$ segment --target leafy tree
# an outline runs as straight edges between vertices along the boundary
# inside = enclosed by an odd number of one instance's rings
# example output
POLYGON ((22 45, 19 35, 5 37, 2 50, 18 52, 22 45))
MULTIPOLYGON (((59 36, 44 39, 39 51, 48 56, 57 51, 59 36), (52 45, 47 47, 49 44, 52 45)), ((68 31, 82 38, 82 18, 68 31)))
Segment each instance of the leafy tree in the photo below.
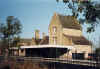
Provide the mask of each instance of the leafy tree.
MULTIPOLYGON (((69 9, 72 11, 72 16, 73 16, 78 20, 79 24, 83 25, 86 24, 88 25, 87 29, 87 33, 89 34, 93 34, 95 32, 96 28, 96 27, 100 26, 100 0, 55 0, 58 2, 62 2, 69 8, 66 8, 66 9, 70 8, 69 9)), ((98 48, 95 50, 97 54, 99 54, 100 56, 100 45, 99 41, 100 42, 99 36, 100 38, 100 34, 96 33, 97 35, 97 36, 93 36, 93 38, 96 37, 95 38, 93 41, 92 39, 90 40, 95 47, 94 47, 95 49, 98 45, 99 48, 98 48), (98 43, 96 40, 99 40, 98 43)))
POLYGON ((14 18, 14 16, 9 16, 7 17, 6 23, 0 23, 0 37, 3 42, 3 46, 4 48, 10 48, 11 46, 15 46, 15 44, 17 45, 17 43, 16 42, 18 42, 19 40, 18 38, 19 38, 19 34, 21 33, 22 26, 20 22, 17 18, 14 18), (18 39, 18 40, 17 39, 18 39), (14 44, 15 43, 15 44, 14 44))
POLYGON ((100 48, 96 48, 95 52, 99 57, 100 55, 100 48))
POLYGON ((14 40, 12 45, 15 46, 20 46, 18 44, 20 41, 20 37, 18 36, 19 37, 14 37, 14 40))
POLYGON ((90 33, 95 31, 94 27, 99 23, 100 23, 100 1, 98 0, 55 0, 58 2, 62 2, 66 4, 66 6, 70 7, 68 8, 72 10, 72 17, 73 15, 76 19, 77 17, 77 21, 78 20, 80 24, 84 24, 85 23, 91 25, 87 28, 87 32, 89 32, 90 33))

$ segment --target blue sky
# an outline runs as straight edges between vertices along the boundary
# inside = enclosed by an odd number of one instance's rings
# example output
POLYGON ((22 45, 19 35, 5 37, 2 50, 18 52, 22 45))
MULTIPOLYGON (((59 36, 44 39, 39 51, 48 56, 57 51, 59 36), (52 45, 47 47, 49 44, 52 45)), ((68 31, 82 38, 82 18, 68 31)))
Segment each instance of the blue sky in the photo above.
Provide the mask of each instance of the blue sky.
MULTIPOLYGON (((61 14, 65 14, 68 15, 71 11, 67 8, 65 7, 65 3, 64 5, 61 1, 61 3, 57 3, 56 0, 0 0, 0 22, 5 22, 6 17, 9 16, 14 16, 18 18, 21 22, 23 26, 23 29, 21 35, 22 38, 31 38, 35 35, 34 34, 35 29, 39 29, 41 31, 40 35, 43 31, 44 32, 48 35, 48 27, 52 17, 55 11, 56 12, 61 14)), ((82 31, 85 31, 83 32, 84 36, 88 37, 89 40, 96 40, 94 41, 97 45, 99 43, 100 39, 99 40, 100 36, 100 33, 97 31, 100 30, 100 25, 98 25, 96 32, 91 33, 93 34, 88 34, 86 33, 86 29, 82 31)), ((97 0, 98 2, 96 3, 100 3, 100 1, 98 0, 97 0)), ((86 24, 85 28, 87 26, 86 24)))
POLYGON ((23 26, 23 29, 21 35, 22 38, 30 38, 34 36, 34 31, 35 29, 39 29, 41 31, 40 34, 43 32, 45 32, 48 36, 48 26, 52 17, 55 11, 56 12, 66 14, 66 11, 63 10, 66 10, 64 6, 65 5, 61 3, 57 3, 56 0, 0 0, 0 20, 1 22, 5 22, 6 17, 9 16, 14 16, 18 18, 21 22, 23 26))

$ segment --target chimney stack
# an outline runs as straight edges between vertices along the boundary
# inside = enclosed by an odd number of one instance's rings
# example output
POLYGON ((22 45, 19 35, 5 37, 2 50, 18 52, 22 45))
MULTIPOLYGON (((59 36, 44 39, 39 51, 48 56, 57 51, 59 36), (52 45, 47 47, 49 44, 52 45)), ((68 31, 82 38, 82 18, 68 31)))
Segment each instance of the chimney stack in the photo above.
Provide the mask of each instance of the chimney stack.
POLYGON ((44 39, 46 35, 43 31, 42 36, 44 39))
POLYGON ((35 39, 40 39, 40 34, 39 33, 40 31, 39 30, 35 30, 35 39))

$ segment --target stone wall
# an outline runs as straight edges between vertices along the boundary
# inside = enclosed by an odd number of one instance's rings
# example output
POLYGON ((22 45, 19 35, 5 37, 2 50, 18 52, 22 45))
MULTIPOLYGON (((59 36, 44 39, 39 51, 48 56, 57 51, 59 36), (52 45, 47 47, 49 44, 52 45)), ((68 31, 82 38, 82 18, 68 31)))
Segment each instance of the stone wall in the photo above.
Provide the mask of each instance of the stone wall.
POLYGON ((57 44, 58 45, 62 45, 62 27, 58 19, 56 19, 56 15, 54 16, 53 17, 49 26, 49 43, 50 45, 54 45, 54 41, 53 38, 56 37, 57 41, 56 45, 57 44), (56 32, 54 32, 54 27, 56 27, 56 32))
POLYGON ((63 31, 62 29, 64 35, 77 36, 75 37, 79 36, 82 36, 82 34, 81 30, 72 29, 64 28, 63 27, 63 31))
POLYGON ((63 39, 62 37, 62 45, 73 45, 72 40, 71 38, 67 37, 64 35, 62 35, 63 39))
POLYGON ((84 58, 87 59, 88 59, 88 54, 92 52, 91 46, 87 45, 74 45, 73 48, 74 49, 72 49, 68 52, 67 52, 61 56, 59 57, 63 58, 72 59, 72 53, 84 53, 84 58))
POLYGON ((26 54, 25 53, 25 49, 19 49, 19 56, 25 56, 26 54))
POLYGON ((92 51, 91 46, 89 45, 75 45, 74 48, 75 48, 74 51, 76 51, 78 53, 85 53, 85 58, 88 58, 88 53, 91 53, 92 51))

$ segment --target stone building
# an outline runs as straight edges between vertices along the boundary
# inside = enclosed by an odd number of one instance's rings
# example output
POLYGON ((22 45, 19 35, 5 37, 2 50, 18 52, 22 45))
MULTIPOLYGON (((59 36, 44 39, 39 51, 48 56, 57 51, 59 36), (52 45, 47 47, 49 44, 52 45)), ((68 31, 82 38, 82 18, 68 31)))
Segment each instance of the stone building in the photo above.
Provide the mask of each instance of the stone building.
MULTIPOLYGON (((35 53, 32 51, 37 51, 39 54, 39 52, 43 54, 47 53, 45 54, 50 53, 47 51, 50 51, 51 53, 52 54, 57 53, 56 55, 60 55, 61 58, 69 58, 69 59, 73 58, 73 54, 84 54, 84 58, 88 58, 88 54, 91 53, 92 49, 91 48, 91 44, 87 39, 86 40, 82 34, 81 27, 78 23, 78 21, 72 16, 65 16, 55 13, 53 16, 51 21, 49 25, 49 36, 46 36, 44 32, 43 34, 43 38, 40 38, 39 30, 36 30, 35 33, 35 37, 32 38, 31 45, 29 46, 24 46, 24 47, 22 46, 24 50, 25 50, 25 48, 28 53, 29 51, 28 56, 30 52, 31 54, 31 55, 35 53), (58 51, 57 52, 57 48, 56 47, 58 47, 58 49, 62 49, 58 51), (35 50, 37 49, 35 48, 39 49, 41 49, 39 50, 35 50), (65 51, 64 49, 66 49, 66 53, 65 51), (40 51, 42 49, 42 52, 40 51), (61 54, 62 53, 64 54, 61 54)), ((23 51, 19 51, 21 54, 22 55, 24 56, 25 55, 25 51, 22 50, 23 51)), ((48 56, 51 55, 49 54, 48 56)))
MULTIPOLYGON (((29 47, 34 46, 32 47, 37 46, 38 47, 40 45, 48 45, 49 43, 49 36, 48 36, 44 33, 42 34, 42 38, 40 38, 40 34, 39 33, 40 31, 39 30, 35 30, 35 34, 34 32, 35 36, 36 37, 30 38, 21 38, 19 43, 17 44, 21 47, 20 48, 23 46, 25 46, 29 47)), ((26 54, 25 49, 19 49, 19 47, 12 47, 10 51, 11 51, 11 55, 15 56, 19 56, 17 55, 21 56, 25 56, 25 52, 26 54)), ((33 52, 33 51, 32 50, 32 52, 33 52)))
POLYGON ((26 38, 21 38, 19 43, 17 44, 20 46, 26 46, 31 45, 31 43, 32 39, 26 38))
POLYGON ((35 36, 36 37, 30 38, 22 38, 18 44, 20 45, 18 46, 25 46, 38 45, 42 45, 47 44, 45 45, 49 44, 49 37, 44 33, 42 34, 42 38, 40 38, 40 31, 39 30, 35 30, 35 34, 34 32, 35 36))
POLYGON ((87 53, 85 54, 87 59, 88 55, 87 57, 88 53, 91 53, 91 46, 89 41, 84 38, 82 34, 81 27, 76 19, 72 16, 65 16, 55 13, 53 16, 49 25, 49 44, 52 45, 57 45, 68 46, 72 46, 75 48, 73 49, 68 53, 72 52, 70 53, 77 53, 75 52, 80 53, 87 53))
POLYGON ((32 38, 31 46, 32 45, 42 45, 47 44, 45 45, 49 44, 49 38, 43 31, 42 36, 42 38, 40 38, 40 30, 35 30, 35 37, 32 38))

